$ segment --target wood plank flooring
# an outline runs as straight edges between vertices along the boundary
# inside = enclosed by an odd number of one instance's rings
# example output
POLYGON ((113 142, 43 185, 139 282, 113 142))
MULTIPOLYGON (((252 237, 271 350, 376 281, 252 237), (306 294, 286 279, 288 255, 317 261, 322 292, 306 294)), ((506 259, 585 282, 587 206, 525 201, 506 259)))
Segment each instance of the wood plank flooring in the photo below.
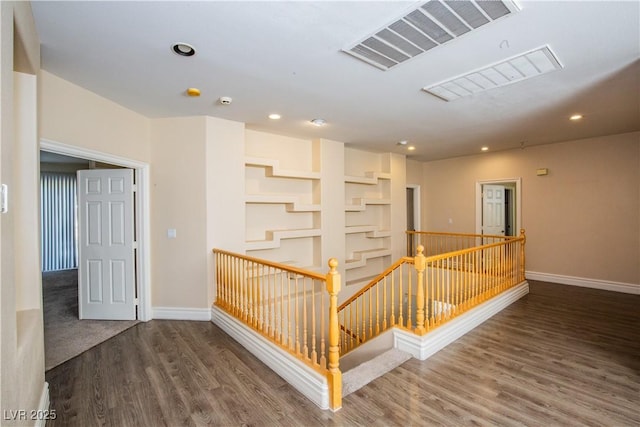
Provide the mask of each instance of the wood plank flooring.
POLYGON ((640 296, 616 293, 530 281, 531 293, 426 361, 410 360, 344 399, 342 409, 336 413, 320 410, 210 322, 154 321, 140 324, 46 373, 50 387, 51 408, 56 411, 57 418, 47 422, 47 426, 313 426, 317 425, 374 426, 470 425, 491 426, 640 426, 640 296))

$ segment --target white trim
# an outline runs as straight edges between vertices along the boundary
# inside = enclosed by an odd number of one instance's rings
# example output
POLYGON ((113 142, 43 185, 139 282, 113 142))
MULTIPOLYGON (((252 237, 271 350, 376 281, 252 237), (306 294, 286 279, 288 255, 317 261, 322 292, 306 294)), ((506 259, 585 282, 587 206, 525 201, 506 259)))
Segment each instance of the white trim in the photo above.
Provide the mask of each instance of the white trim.
POLYGON ((487 180, 480 180, 476 181, 476 192, 475 196, 476 200, 475 210, 476 216, 476 234, 482 234, 482 185, 487 184, 495 184, 514 183, 516 187, 515 207, 516 211, 516 222, 512 231, 514 236, 518 236, 522 227, 522 186, 521 184, 522 178, 518 177, 519 178, 511 178, 487 180))
POLYGON ((39 403, 36 414, 38 415, 35 419, 35 427, 44 427, 48 418, 53 418, 54 416, 50 409, 49 410, 50 403, 49 386, 48 382, 44 382, 42 391, 39 403))
POLYGON ((150 250, 151 246, 150 237, 150 179, 149 164, 82 147, 73 146, 46 139, 40 139, 40 149, 48 152, 87 159, 134 169, 137 189, 136 204, 136 224, 138 248, 137 253, 137 274, 138 296, 140 303, 138 307, 138 319, 142 321, 152 320, 151 293, 151 269, 150 250))
POLYGON ((194 308, 172 307, 153 307, 152 314, 153 319, 178 320, 203 321, 211 321, 211 311, 206 308, 194 308))
POLYGON ((329 394, 327 378, 290 354, 275 345, 258 333, 252 330, 216 306, 212 306, 211 311, 212 322, 218 326, 289 383, 306 397, 322 409, 329 409, 329 394))
POLYGON ((517 300, 529 293, 529 283, 525 281, 520 284, 496 296, 463 314, 451 320, 434 330, 423 336, 418 336, 404 330, 396 328, 394 330, 394 347, 410 354, 420 360, 425 360, 429 357, 464 335, 517 300))
POLYGON ((617 282, 571 276, 567 276, 540 272, 526 271, 525 275, 528 279, 575 286, 598 289, 629 294, 640 295, 640 284, 617 282))

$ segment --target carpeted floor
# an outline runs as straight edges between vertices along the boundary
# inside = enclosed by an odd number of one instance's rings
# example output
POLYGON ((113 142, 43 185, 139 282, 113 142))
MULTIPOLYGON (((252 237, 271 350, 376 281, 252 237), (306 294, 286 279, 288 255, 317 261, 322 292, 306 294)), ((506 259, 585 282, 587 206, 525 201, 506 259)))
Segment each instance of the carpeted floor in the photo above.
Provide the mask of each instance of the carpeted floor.
POLYGON ((64 270, 44 273, 42 278, 43 286, 44 329, 45 347, 45 370, 48 370, 76 356, 138 323, 137 321, 78 320, 78 291, 77 270, 64 270))

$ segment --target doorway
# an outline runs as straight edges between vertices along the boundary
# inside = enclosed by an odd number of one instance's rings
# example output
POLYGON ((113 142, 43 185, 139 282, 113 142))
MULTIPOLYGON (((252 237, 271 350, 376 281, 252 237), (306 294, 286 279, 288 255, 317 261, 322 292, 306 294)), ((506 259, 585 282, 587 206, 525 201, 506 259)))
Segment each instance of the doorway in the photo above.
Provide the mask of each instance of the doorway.
POLYGON ((476 234, 485 234, 513 236, 517 236, 520 232, 522 225, 521 182, 521 178, 511 178, 509 179, 485 180, 476 182, 476 234))
MULTIPOLYGON (((406 190, 406 212, 407 216, 406 229, 408 231, 419 231, 421 226, 420 185, 407 185, 406 190)), ((416 248, 416 240, 413 235, 409 235, 405 233, 407 244, 407 256, 414 256, 416 248)))
MULTIPOLYGON (((149 193, 149 168, 148 164, 82 148, 75 147, 52 141, 42 140, 40 146, 43 153, 66 156, 82 160, 86 166, 90 162, 107 164, 122 168, 132 169, 135 179, 136 195, 134 203, 136 215, 134 220, 136 240, 135 264, 136 292, 138 300, 137 313, 137 321, 114 321, 83 320, 83 327, 90 331, 91 335, 97 338, 101 335, 114 335, 110 329, 114 326, 123 330, 129 327, 128 323, 151 320, 152 313, 151 306, 150 270, 149 193)), ((43 282, 74 282, 69 286, 77 292, 77 270, 70 269, 58 272, 48 273, 50 277, 43 277, 43 282)), ((73 301, 73 297, 66 296, 68 301, 73 301)), ((45 341, 45 356, 47 356, 47 346, 45 341)), ((47 362, 46 370, 52 367, 47 362)), ((103 340, 110 337, 106 336, 103 340)))
POLYGON ((135 259, 136 267, 136 276, 138 303, 138 320, 145 321, 151 320, 152 316, 151 301, 150 260, 150 207, 149 196, 150 192, 149 183, 149 164, 89 149, 69 145, 49 140, 41 140, 40 149, 45 152, 78 158, 133 169, 136 184, 135 217, 136 243, 137 247, 135 259))

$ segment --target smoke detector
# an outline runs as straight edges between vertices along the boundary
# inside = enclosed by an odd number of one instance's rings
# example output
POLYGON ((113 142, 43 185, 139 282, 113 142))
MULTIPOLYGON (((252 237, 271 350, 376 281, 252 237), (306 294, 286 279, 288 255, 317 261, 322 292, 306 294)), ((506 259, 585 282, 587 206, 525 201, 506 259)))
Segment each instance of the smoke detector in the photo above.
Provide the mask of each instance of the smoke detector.
POLYGON ((224 96, 219 98, 219 103, 222 105, 230 105, 232 102, 232 98, 230 97, 224 96))

